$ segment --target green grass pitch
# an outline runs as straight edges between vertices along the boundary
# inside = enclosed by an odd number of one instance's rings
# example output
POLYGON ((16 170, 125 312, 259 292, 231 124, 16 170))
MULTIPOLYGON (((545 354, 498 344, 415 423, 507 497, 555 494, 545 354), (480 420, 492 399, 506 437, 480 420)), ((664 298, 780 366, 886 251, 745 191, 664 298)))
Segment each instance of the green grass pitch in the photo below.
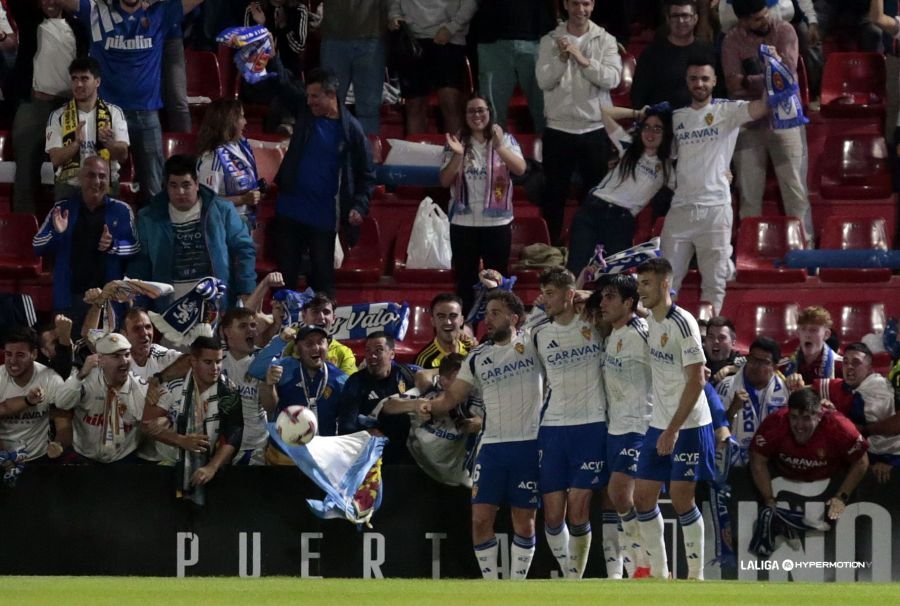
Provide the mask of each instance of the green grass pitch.
POLYGON ((666 606, 771 606, 784 603, 793 606, 843 604, 884 606, 896 602, 900 589, 897 584, 818 584, 747 582, 666 582, 649 580, 612 582, 596 580, 576 582, 541 580, 515 583, 508 581, 488 582, 473 580, 374 580, 274 578, 251 579, 229 578, 77 577, 0 577, 0 595, 3 603, 12 606, 48 605, 135 606, 152 605, 173 606, 288 605, 321 604, 329 606, 358 605, 416 606, 462 604, 468 606, 575 605, 646 606, 658 604, 666 606))

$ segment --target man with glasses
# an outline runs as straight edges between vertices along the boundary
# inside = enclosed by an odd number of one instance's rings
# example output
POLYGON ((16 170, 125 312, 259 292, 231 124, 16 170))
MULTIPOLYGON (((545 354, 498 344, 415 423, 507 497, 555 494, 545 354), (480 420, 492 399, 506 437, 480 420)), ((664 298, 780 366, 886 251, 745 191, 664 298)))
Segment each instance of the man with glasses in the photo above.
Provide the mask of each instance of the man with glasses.
MULTIPOLYGON (((231 203, 219 197, 211 190, 198 184, 196 157, 184 155, 174 155, 165 162, 165 190, 156 196, 138 214, 138 232, 140 240, 140 252, 130 265, 128 273, 130 277, 172 284, 174 288, 173 298, 177 299, 192 290, 198 281, 209 275, 226 283, 228 303, 232 305, 239 299, 244 300, 256 287, 255 257, 255 246, 246 226, 231 203)), ((156 306, 163 310, 169 301, 157 299, 156 306)))
POLYGON ((655 39, 641 54, 634 74, 631 92, 632 106, 638 108, 668 100, 676 108, 690 104, 690 95, 684 79, 688 58, 695 53, 713 53, 713 48, 710 43, 699 40, 695 37, 695 29, 698 23, 697 4, 696 0, 667 0, 666 10, 667 37, 655 39))
POLYGON ((718 386, 718 391, 726 408, 726 418, 731 422, 732 432, 739 445, 739 459, 733 463, 742 466, 747 465, 751 440, 765 418, 771 413, 784 407, 790 394, 784 378, 776 369, 776 365, 780 359, 780 348, 774 340, 761 335, 752 343, 743 368, 737 373, 724 379, 718 386))

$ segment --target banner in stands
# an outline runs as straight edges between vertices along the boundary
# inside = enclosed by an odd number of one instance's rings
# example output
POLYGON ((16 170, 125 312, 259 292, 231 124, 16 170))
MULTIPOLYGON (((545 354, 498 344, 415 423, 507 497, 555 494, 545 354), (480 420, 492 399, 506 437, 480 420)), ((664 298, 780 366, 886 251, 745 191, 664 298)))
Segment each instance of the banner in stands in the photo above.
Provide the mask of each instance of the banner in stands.
MULTIPOLYGON (((10 574, 186 576, 281 576, 374 578, 391 577, 479 577, 471 549, 468 490, 438 485, 415 467, 384 468, 384 502, 373 527, 359 530, 341 520, 323 521, 310 514, 305 499, 322 497, 321 491, 295 468, 225 468, 208 487, 207 505, 201 509, 175 499, 171 467, 100 465, 83 467, 29 466, 15 488, 0 488, 0 505, 5 521, 0 526, 0 572, 10 574)), ((749 478, 742 469, 733 474, 733 532, 740 561, 735 569, 706 568, 706 578, 770 581, 900 581, 900 558, 891 547, 900 540, 900 492, 896 482, 878 486, 868 478, 832 532, 808 534, 797 551, 784 543, 767 562, 757 560, 746 552, 758 508, 749 478)), ((795 505, 804 500, 807 517, 822 516, 824 498, 834 491, 821 483, 794 486, 776 485, 782 499, 795 505)), ((663 504, 671 561, 677 577, 686 573, 674 512, 663 504)), ((555 565, 540 532, 538 550, 529 576, 548 579, 555 565)), ((508 567, 510 531, 507 512, 498 514, 501 571, 508 567)), ((601 540, 594 540, 586 577, 605 576, 601 540)), ((714 558, 709 507, 704 505, 707 533, 706 559, 714 558)), ((600 509, 593 508, 594 534, 600 534, 600 509)))

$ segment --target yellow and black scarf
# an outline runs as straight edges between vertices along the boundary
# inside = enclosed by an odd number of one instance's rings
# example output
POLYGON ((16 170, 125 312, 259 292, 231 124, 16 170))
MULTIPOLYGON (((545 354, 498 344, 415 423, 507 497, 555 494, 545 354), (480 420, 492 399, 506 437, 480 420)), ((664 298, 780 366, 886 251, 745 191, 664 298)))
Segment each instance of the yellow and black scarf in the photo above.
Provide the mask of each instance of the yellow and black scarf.
MULTIPOLYGON (((74 141, 79 124, 79 118, 77 105, 74 99, 68 102, 62 114, 62 141, 64 146, 74 141)), ((108 149, 99 149, 99 141, 98 134, 100 128, 111 128, 112 120, 108 106, 98 97, 97 101, 94 140, 98 156, 108 161, 110 160, 110 153, 108 149)), ((59 177, 59 181, 66 182, 76 177, 81 165, 81 149, 68 163, 62 167, 59 177)))

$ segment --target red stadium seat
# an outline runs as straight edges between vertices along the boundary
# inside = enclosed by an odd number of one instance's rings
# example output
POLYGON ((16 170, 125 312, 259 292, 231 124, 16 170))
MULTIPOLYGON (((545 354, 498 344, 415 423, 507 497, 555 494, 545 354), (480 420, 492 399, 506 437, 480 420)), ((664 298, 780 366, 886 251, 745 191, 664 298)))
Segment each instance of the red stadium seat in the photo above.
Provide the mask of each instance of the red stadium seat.
POLYGON ((359 241, 351 248, 342 240, 342 245, 344 253, 344 260, 341 268, 336 270, 335 275, 336 282, 349 284, 373 283, 378 282, 384 270, 384 258, 381 251, 380 232, 377 221, 371 217, 366 217, 360 228, 360 234, 359 241))
POLYGON ((220 72, 218 59, 215 53, 207 51, 201 51, 185 50, 186 75, 187 79, 187 96, 196 98, 203 97, 213 100, 222 98, 225 94, 220 72))
POLYGON ((843 303, 826 302, 824 305, 831 314, 833 323, 832 331, 835 333, 843 347, 850 343, 862 340, 863 336, 870 333, 883 333, 887 323, 887 316, 884 303, 879 302, 859 303, 861 302, 843 303))
POLYGON ((524 217, 515 219, 512 223, 512 230, 510 260, 510 274, 518 277, 518 283, 537 284, 542 269, 520 269, 516 267, 520 261, 522 252, 525 246, 537 243, 550 244, 549 232, 545 220, 540 217, 524 217))
POLYGON ((410 318, 406 334, 403 340, 397 343, 395 352, 399 361, 403 363, 410 363, 414 362, 416 354, 435 337, 431 322, 430 309, 423 305, 415 305, 410 310, 410 318))
POLYGON ((32 246, 32 240, 38 229, 38 221, 34 215, 22 213, 12 213, 0 216, 0 278, 9 279, 34 278, 42 272, 42 259, 34 254, 32 246))
POLYGON ((892 181, 886 142, 881 135, 858 134, 827 137, 821 156, 821 174, 819 190, 824 199, 873 199, 886 197, 892 195, 892 181))
POLYGON ((621 74, 621 79, 619 85, 610 92, 613 103, 613 105, 624 107, 630 107, 630 92, 632 85, 637 62, 636 57, 628 52, 620 44, 619 52, 623 68, 621 74))
POLYGON ((173 155, 180 154, 197 155, 197 135, 193 133, 167 132, 163 134, 163 142, 165 158, 167 159, 173 155))
MULTIPOLYGON (((881 218, 860 218, 835 216, 827 219, 823 228, 819 246, 823 249, 837 249, 841 250, 858 249, 890 250, 891 240, 887 233, 885 220, 881 218)), ((869 269, 849 268, 821 268, 818 273, 820 280, 828 282, 882 282, 890 280, 892 273, 889 268, 873 268, 869 269)))
POLYGON ((802 249, 806 246, 800 221, 793 217, 753 217, 742 220, 739 231, 736 257, 737 281, 748 283, 784 283, 805 282, 806 272, 802 269, 788 269, 775 267, 775 262, 783 258, 788 251, 802 249))
POLYGON ((808 78, 808 74, 802 54, 798 55, 797 70, 797 82, 800 92, 801 103, 804 109, 807 110, 809 106, 810 98, 808 78))
POLYGON ((435 290, 439 284, 445 289, 453 290, 455 286, 455 277, 452 269, 406 269, 407 249, 412 228, 411 222, 408 226, 401 227, 397 233, 393 256, 394 260, 393 277, 397 282, 402 284, 419 285, 424 284, 435 285, 435 290))
POLYGON ((795 303, 747 303, 741 304, 735 317, 735 328, 737 336, 737 348, 741 351, 747 351, 750 344, 757 336, 766 336, 772 338, 781 345, 782 353, 786 354, 797 347, 798 339, 796 334, 799 305, 795 303))
POLYGON ((833 53, 827 56, 822 80, 821 107, 822 115, 827 118, 862 118, 883 116, 885 111, 886 93, 886 69, 884 56, 879 53, 853 52, 849 53, 833 53))

